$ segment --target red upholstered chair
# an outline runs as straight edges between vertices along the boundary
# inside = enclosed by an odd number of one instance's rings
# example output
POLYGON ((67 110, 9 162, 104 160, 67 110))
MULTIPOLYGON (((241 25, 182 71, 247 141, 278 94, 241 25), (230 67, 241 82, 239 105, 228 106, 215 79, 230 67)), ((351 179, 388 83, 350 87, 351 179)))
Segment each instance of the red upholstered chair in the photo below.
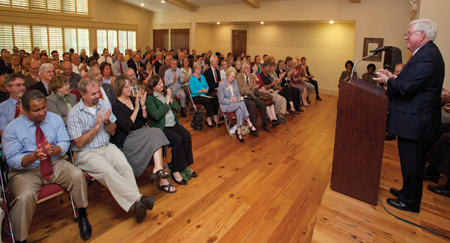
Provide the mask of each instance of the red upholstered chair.
POLYGON ((78 103, 80 101, 82 97, 81 94, 78 89, 71 89, 70 92, 71 93, 76 95, 78 103))
MULTIPOLYGON (((232 112, 223 112, 219 106, 219 115, 218 113, 219 118, 219 122, 217 124, 216 122, 215 132, 217 131, 217 127, 219 123, 225 123, 225 127, 226 127, 228 132, 230 136, 231 139, 232 137, 232 133, 230 132, 231 124, 231 119, 229 118, 236 119, 236 113, 232 112), (222 122, 220 118, 221 117, 223 117, 224 118, 222 122)), ((220 100, 219 91, 217 91, 217 97, 219 100, 219 102, 220 104, 220 100)))

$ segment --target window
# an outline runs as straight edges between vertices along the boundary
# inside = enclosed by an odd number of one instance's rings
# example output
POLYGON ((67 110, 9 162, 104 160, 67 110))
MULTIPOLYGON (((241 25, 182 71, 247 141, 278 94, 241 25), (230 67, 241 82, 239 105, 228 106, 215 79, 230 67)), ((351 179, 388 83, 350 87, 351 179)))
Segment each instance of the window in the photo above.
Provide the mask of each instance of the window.
POLYGON ((14 25, 13 28, 14 42, 14 46, 15 46, 26 51, 27 52, 31 53, 32 50, 31 45, 31 39, 30 26, 22 25, 14 25))
POLYGON ((48 53, 51 53, 51 51, 56 50, 57 50, 60 55, 61 59, 62 57, 62 53, 64 52, 63 45, 62 28, 54 27, 48 27, 49 39, 49 48, 48 53))
POLYGON ((65 28, 64 29, 65 51, 66 52, 67 52, 72 48, 74 49, 76 53, 80 53, 81 49, 85 49, 88 54, 89 52, 89 30, 87 29, 65 28))
POLYGON ((33 49, 34 47, 38 47, 42 50, 48 50, 48 31, 47 27, 35 26, 33 26, 33 49))
POLYGON ((0 0, 0 7, 8 7, 24 9, 30 9, 30 10, 55 12, 72 14, 87 15, 89 14, 89 7, 88 0, 0 0))
POLYGON ((4 48, 11 51, 13 48, 14 47, 13 42, 12 25, 1 25, 0 23, 0 49, 2 49, 4 48))
POLYGON ((119 48, 120 52, 124 53, 126 49, 131 48, 136 51, 136 31, 110 30, 97 30, 97 45, 99 52, 102 52, 104 48, 108 49, 110 53, 114 53, 114 48, 119 48))

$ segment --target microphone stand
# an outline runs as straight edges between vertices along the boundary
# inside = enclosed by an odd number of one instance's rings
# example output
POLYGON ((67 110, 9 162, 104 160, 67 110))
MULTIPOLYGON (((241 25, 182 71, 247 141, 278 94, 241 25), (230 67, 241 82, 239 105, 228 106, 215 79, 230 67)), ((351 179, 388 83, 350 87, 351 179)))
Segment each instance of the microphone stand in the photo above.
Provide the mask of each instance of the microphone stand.
POLYGON ((358 60, 355 64, 352 69, 350 78, 349 83, 353 82, 352 81, 352 77, 353 77, 354 70, 357 64, 361 61, 367 58, 375 56, 379 53, 377 52, 372 53, 374 54, 369 55, 358 60))

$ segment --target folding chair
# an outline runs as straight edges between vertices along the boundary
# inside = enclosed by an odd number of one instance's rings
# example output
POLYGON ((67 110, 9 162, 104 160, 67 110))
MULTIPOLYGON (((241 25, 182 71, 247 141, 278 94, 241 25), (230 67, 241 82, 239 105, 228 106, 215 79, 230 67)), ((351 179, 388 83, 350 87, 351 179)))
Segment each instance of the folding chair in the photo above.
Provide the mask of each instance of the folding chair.
POLYGON ((190 88, 188 84, 186 89, 187 89, 189 97, 189 101, 187 107, 188 112, 187 113, 187 122, 190 114, 194 114, 198 109, 200 110, 204 110, 204 105, 199 104, 195 104, 192 98, 190 88), (190 111, 193 109, 193 112, 190 111))
POLYGON ((7 186, 6 182, 7 174, 7 170, 5 167, 5 163, 3 163, 3 158, 1 158, 2 162, 1 163, 1 169, 0 180, 2 192, 3 202, 1 205, 1 208, 5 214, 5 219, 6 217, 9 225, 9 229, 12 242, 14 242, 14 236, 13 234, 11 221, 8 201, 9 197, 6 197, 10 195, 9 189, 7 186))
MULTIPOLYGON (((71 161, 70 162, 75 165, 75 152, 73 152, 72 147, 72 142, 71 145, 69 147, 69 156, 71 161)), ((87 183, 94 181, 95 181, 95 178, 94 178, 86 172, 84 171, 82 171, 85 177, 87 183)))
MULTIPOLYGON (((230 138, 232 138, 232 134, 230 131, 231 126, 231 122, 230 118, 235 119, 236 119, 236 113, 234 112, 223 112, 219 106, 219 115, 218 113, 219 118, 219 122, 217 124, 216 122, 215 132, 217 131, 217 127, 219 123, 225 123, 225 127, 226 127, 228 132, 230 136, 230 138), (222 121, 220 121, 220 117, 222 117, 225 119, 222 121)), ((220 100, 219 91, 217 91, 217 97, 219 101, 219 103, 220 105, 220 100)))

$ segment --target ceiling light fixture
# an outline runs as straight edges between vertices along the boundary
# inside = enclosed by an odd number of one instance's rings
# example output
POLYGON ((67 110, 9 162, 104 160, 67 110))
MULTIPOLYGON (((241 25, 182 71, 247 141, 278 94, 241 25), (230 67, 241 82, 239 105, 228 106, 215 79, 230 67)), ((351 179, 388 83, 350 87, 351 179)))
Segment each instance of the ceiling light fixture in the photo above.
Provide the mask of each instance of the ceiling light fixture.
POLYGON ((165 3, 165 1, 163 0, 160 2, 165 3))
POLYGON ((220 25, 220 22, 217 22, 218 25, 220 25))
POLYGON ((334 21, 332 20, 331 19, 329 23, 331 24, 334 24, 334 21))
POLYGON ((262 22, 261 20, 261 24, 264 24, 263 20, 262 22))
POLYGON ((141 6, 144 6, 144 3, 141 3, 141 6))

